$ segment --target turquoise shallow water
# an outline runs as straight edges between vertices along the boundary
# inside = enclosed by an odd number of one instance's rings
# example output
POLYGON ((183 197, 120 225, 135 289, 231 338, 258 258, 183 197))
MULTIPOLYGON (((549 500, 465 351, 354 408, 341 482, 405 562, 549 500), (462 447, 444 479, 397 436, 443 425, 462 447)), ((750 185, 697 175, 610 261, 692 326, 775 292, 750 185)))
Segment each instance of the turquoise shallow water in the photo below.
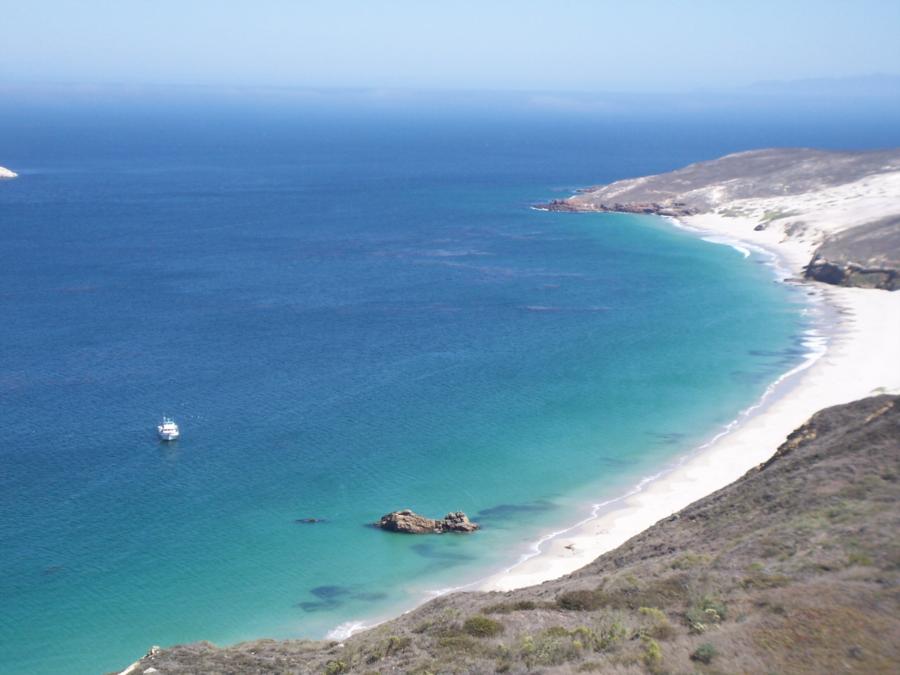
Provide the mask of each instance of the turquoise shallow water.
POLYGON ((0 581, 0 671, 13 673, 98 672, 124 666, 152 645, 206 639, 221 643, 262 636, 322 636, 337 625, 406 609, 431 591, 471 581, 513 563, 542 534, 582 518, 591 500, 613 497, 710 436, 802 357, 800 299, 762 261, 699 239, 656 218, 624 215, 567 215, 533 211, 528 204, 628 168, 642 174, 734 148, 703 136, 645 158, 609 131, 519 120, 516 124, 430 122, 224 119, 213 125, 162 119, 150 124, 75 119, 77 141, 66 125, 23 126, 3 161, 22 171, 20 179, 0 186, 0 300, 6 320, 0 326, 0 384, 4 420, 0 581), (407 506, 434 516, 462 508, 485 527, 472 537, 403 538, 365 526, 386 511, 407 506), (164 412, 181 422, 184 438, 171 446, 157 443, 153 427, 164 412), (325 520, 313 526, 294 522, 306 516, 325 520))

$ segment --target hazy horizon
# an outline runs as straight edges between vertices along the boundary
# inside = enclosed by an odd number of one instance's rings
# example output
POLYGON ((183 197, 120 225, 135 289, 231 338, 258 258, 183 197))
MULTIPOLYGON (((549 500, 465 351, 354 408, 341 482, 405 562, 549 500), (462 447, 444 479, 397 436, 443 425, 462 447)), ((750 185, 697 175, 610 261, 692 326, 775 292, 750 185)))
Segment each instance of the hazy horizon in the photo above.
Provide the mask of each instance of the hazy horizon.
POLYGON ((692 2, 689 7, 653 0, 627 4, 575 0, 563 4, 534 1, 477 3, 467 0, 446 5, 400 0, 389 3, 340 0, 297 3, 269 0, 249 6, 198 1, 186 4, 163 0, 154 3, 98 1, 87 5, 69 0, 35 0, 27 4, 0 0, 0 40, 5 46, 4 63, 0 68, 0 86, 88 84, 98 85, 326 88, 447 91, 656 92, 737 88, 768 82, 900 75, 900 4, 869 0, 853 3, 819 1, 734 3, 692 2))

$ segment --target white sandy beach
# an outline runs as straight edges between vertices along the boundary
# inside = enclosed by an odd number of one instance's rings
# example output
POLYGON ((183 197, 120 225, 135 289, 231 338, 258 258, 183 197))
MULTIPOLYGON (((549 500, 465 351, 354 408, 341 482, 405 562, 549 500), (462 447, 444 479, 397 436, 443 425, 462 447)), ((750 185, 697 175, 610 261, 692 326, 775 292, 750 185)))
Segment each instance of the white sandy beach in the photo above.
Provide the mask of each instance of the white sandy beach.
MULTIPOLYGON (((825 338, 817 354, 772 385, 757 407, 742 413, 731 427, 689 456, 683 463, 628 495, 596 509, 597 515, 541 543, 540 552, 478 585, 481 590, 509 590, 540 583, 573 572, 671 514, 725 486, 770 457, 787 436, 820 409, 878 393, 900 391, 900 292, 806 284, 829 305, 828 325, 823 326, 825 338)), ((722 204, 716 212, 682 219, 684 225, 703 236, 765 249, 778 256, 781 265, 797 277, 823 236, 900 211, 900 173, 884 174, 839 187, 791 197, 741 200, 722 204), (771 220, 765 230, 753 231, 766 214, 785 215, 771 220)))

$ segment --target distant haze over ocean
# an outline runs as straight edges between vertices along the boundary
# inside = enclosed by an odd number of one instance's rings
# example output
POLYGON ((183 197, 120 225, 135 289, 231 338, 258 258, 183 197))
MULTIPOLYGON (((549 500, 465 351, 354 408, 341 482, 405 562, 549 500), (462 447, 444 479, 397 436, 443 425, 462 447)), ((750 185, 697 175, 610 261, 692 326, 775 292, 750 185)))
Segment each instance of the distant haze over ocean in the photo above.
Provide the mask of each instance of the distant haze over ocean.
POLYGON ((380 87, 247 86, 91 83, 20 83, 11 78, 0 84, 3 99, 0 108, 34 104, 102 106, 106 104, 161 105, 171 106, 225 104, 270 107, 274 105, 300 106, 307 109, 355 106, 377 110, 429 109, 436 107, 457 112, 468 109, 484 114, 534 113, 541 114, 566 112, 596 115, 611 114, 653 114, 648 105, 665 103, 669 112, 748 108, 752 111, 785 112, 792 108, 812 109, 827 101, 830 108, 829 115, 848 115, 847 123, 859 117, 890 117, 900 108, 900 74, 874 73, 866 76, 777 80, 763 80, 747 85, 727 87, 681 87, 676 83, 666 88, 648 88, 637 81, 630 87, 593 90, 512 90, 380 87), (867 104, 868 110, 859 110, 862 103, 867 104))

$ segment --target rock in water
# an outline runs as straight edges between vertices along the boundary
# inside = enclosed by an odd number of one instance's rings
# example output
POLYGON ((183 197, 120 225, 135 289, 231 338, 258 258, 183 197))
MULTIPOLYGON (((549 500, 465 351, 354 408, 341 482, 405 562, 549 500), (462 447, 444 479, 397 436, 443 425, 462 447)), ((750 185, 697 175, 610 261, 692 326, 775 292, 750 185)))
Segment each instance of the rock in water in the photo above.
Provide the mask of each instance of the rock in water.
POLYGON ((479 529, 479 525, 470 521, 464 512, 459 511, 448 513, 441 522, 443 527, 443 531, 460 532, 467 533, 479 529))
POLYGON ((438 520, 427 518, 416 513, 409 509, 405 509, 387 514, 381 517, 376 526, 387 531, 412 534, 440 534, 446 532, 456 532, 467 533, 480 529, 477 524, 471 522, 464 512, 450 512, 442 519, 438 520))

